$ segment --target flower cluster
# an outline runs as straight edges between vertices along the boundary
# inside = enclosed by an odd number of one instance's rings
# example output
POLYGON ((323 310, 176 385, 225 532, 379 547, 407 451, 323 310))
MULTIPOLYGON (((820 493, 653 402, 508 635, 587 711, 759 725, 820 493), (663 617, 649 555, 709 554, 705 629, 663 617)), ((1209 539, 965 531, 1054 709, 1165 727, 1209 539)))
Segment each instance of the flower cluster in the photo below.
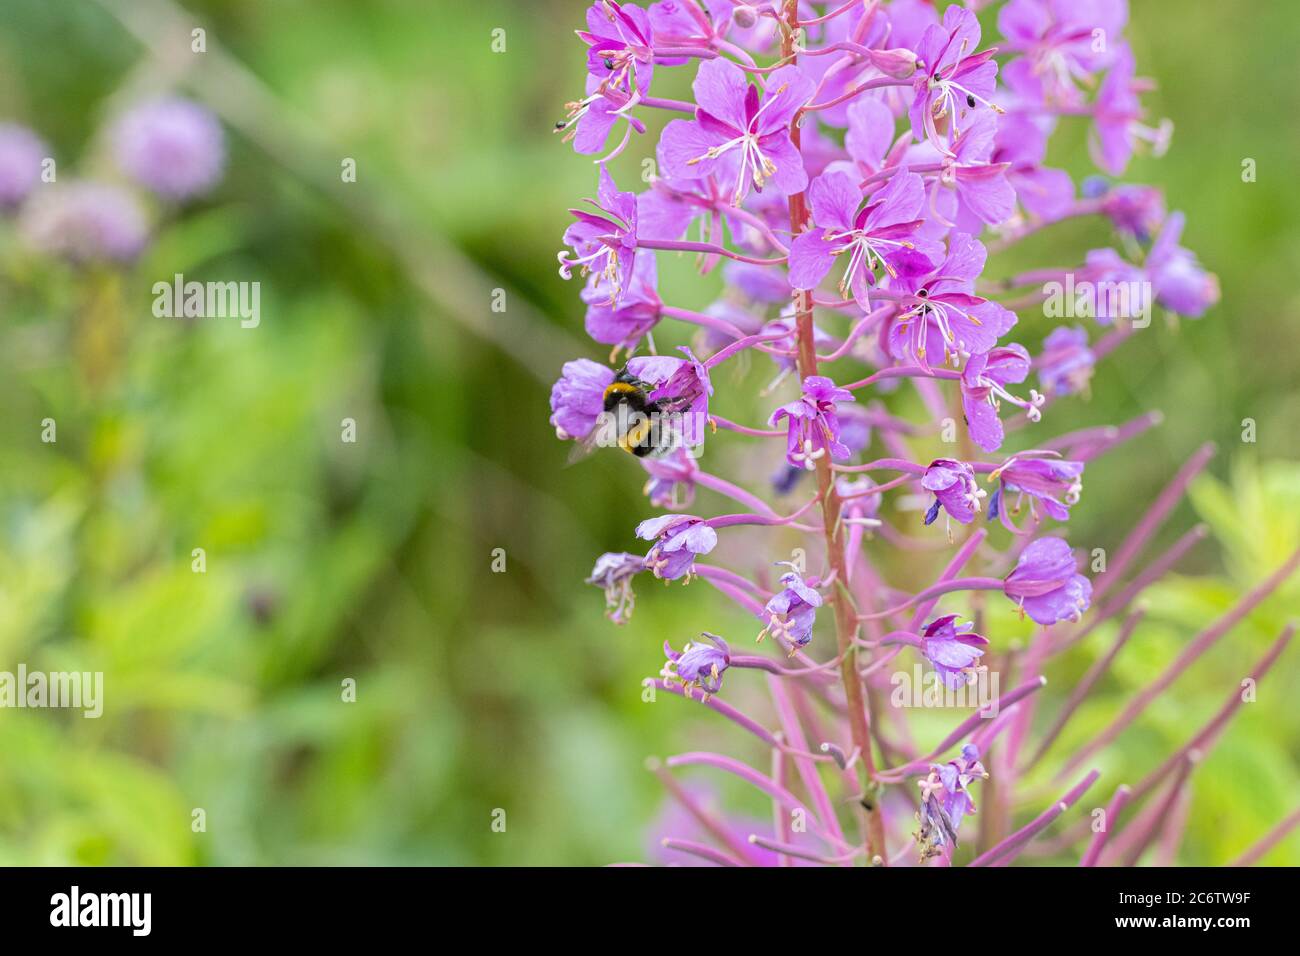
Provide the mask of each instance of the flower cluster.
MULTIPOLYGON (((1156 417, 1057 437, 1043 431, 1053 403, 1088 391, 1096 362, 1141 330, 1152 305, 1195 319, 1218 300, 1217 282, 1181 244, 1183 216, 1167 212, 1159 190, 1094 176, 1080 183, 1045 161, 1057 125, 1085 124, 1097 165, 1110 177, 1121 176, 1135 152, 1165 150, 1170 126, 1147 121, 1124 30, 1125 1, 1008 0, 995 15, 1002 40, 990 44, 971 8, 913 0, 811 3, 804 0, 663 0, 645 5, 596 0, 586 13, 584 90, 557 128, 580 154, 600 156, 595 195, 564 233, 560 275, 585 278, 586 327, 596 342, 628 353, 625 367, 581 357, 565 365, 551 395, 552 422, 560 439, 581 441, 613 407, 629 402, 653 411, 691 406, 713 425, 683 441, 635 446, 651 506, 670 510, 629 529, 648 549, 600 556, 589 582, 603 587, 611 619, 628 621, 636 577, 706 582, 759 621, 772 656, 741 656, 713 634, 668 656, 654 689, 702 694, 712 709, 801 769, 772 778, 719 755, 710 759, 782 800, 799 786, 810 810, 808 837, 750 837, 775 860, 890 864, 910 858, 904 835, 912 812, 921 859, 951 864, 974 784, 992 774, 1012 793, 1033 697, 1053 656, 1123 609, 1152 579, 1139 574, 1117 600, 1093 606, 1123 581, 1169 508, 1134 531, 1096 589, 1064 535, 1088 464, 1156 422, 1156 417), (918 748, 902 714, 881 705, 890 660, 914 652, 951 691, 971 685, 993 659, 1025 682, 1001 696, 997 720, 968 719, 930 753, 918 748), (1116 247, 1081 252, 1076 262, 992 281, 989 258, 1031 233, 1080 217, 1098 217, 1115 227, 1116 247), (666 301, 657 285, 656 256, 687 254, 723 282, 718 299, 694 309, 666 301), (727 668, 766 671, 779 733, 718 699, 727 668), (1050 286, 1066 278, 1073 284, 1131 283, 1131 297, 1101 297, 1084 322, 1048 322, 1050 286), (989 629, 983 593, 998 592, 1039 627, 1026 648, 989 629), (640 192, 620 190, 609 163, 628 150, 654 168, 640 192), (772 370, 763 392, 743 394, 718 372, 739 360, 772 370), (720 407, 756 406, 767 428, 725 420, 709 407, 716 383, 720 407), (785 562, 791 540, 822 563, 814 578, 798 560, 774 583, 769 567, 785 562), (946 551, 944 568, 930 582, 900 583, 935 550, 946 551), (692 101, 664 97, 672 72, 688 74, 692 101), (656 339, 690 338, 685 359, 657 355, 656 339), (837 808, 853 802, 864 808, 853 837, 837 808), (675 512, 698 504, 696 489, 709 491, 712 517, 675 512), (776 508, 755 476, 777 496, 806 496, 792 508, 776 508), (844 782, 855 802, 829 796, 829 778, 844 782), (693 452, 707 437, 715 448, 703 461, 693 452), (837 764, 840 774, 818 775, 816 762, 837 764), (947 534, 928 528, 943 512, 947 534)), ((681 843, 706 862, 752 863, 751 852, 681 843)), ((1016 831, 986 851, 1004 861, 1019 853, 1032 835, 1016 831)), ((719 817, 706 829, 720 835, 734 828, 719 817)), ((1072 803, 1096 774, 1060 802, 1072 803)))
MULTIPOLYGON (((133 189, 116 181, 66 178, 61 175, 52 151, 34 132, 16 124, 0 123, 0 213, 18 216, 18 230, 29 248, 77 266, 130 264, 149 244, 151 230, 148 206, 133 189)), ((189 100, 171 97, 142 102, 114 118, 108 133, 117 172, 163 203, 192 201, 212 190, 221 179, 225 158, 224 132, 210 110, 189 100)))

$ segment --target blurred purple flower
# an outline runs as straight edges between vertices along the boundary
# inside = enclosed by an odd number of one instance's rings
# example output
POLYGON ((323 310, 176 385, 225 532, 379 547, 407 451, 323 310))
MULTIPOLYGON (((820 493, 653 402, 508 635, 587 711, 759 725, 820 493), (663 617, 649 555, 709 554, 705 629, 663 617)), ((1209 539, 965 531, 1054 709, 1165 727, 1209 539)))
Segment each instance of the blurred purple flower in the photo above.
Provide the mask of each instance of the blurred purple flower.
POLYGON ((143 209, 133 194, 120 187, 87 181, 77 181, 52 186, 39 192, 25 205, 20 221, 20 230, 28 244, 39 251, 59 256, 75 265, 96 262, 129 263, 141 253, 148 242, 149 232, 143 209))
POLYGON ((1045 393, 1059 395, 1072 394, 1086 390, 1091 379, 1096 358, 1088 346, 1088 335, 1085 328, 1062 326, 1053 330, 1044 340, 1042 352, 1035 362, 1040 383, 1045 393))
POLYGON ((140 103, 118 118, 111 130, 114 154, 119 167, 134 181, 167 200, 186 200, 209 192, 221 178, 225 160, 224 134, 216 117, 205 107, 190 100, 170 97, 140 103))
POLYGON ((22 203, 41 180, 42 164, 49 155, 49 148, 36 134, 26 127, 10 123, 0 123, 0 210, 12 210, 22 203))

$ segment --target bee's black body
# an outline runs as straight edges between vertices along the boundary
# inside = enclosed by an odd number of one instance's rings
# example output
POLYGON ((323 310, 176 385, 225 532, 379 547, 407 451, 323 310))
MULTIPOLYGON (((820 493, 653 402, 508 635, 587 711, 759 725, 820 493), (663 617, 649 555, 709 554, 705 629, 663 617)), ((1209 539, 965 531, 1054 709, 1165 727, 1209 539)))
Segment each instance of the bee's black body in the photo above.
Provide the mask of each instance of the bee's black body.
POLYGON ((649 399, 649 386, 632 375, 625 368, 618 373, 615 379, 605 390, 603 402, 604 412, 617 415, 621 426, 619 444, 624 450, 638 457, 645 457, 657 452, 656 435, 658 431, 656 417, 664 410, 660 403, 649 399))

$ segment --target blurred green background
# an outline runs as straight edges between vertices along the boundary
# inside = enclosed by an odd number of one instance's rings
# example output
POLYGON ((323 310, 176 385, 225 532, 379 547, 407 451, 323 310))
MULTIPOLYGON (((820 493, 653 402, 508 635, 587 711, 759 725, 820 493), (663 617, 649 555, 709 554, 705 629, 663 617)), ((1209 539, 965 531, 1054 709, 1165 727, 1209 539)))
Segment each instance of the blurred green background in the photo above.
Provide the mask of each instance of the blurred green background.
MULTIPOLYGON (((77 273, 30 255, 0 223, 0 668, 104 670, 106 714, 98 721, 59 711, 0 711, 0 864, 591 864, 646 857, 646 832, 664 797, 644 758, 687 749, 718 749, 760 762, 747 740, 676 697, 642 704, 638 680, 661 667, 663 638, 678 644, 703 628, 745 640, 757 627, 704 586, 643 588, 635 617, 621 630, 603 618, 601 593, 582 582, 600 551, 633 549, 632 526, 651 514, 634 461, 606 454, 570 468, 547 420, 549 386, 564 359, 606 355, 583 337, 578 287, 557 278, 554 258, 568 207, 594 190, 595 168, 550 133, 584 80, 579 0, 253 0, 128 4, 126 25, 94 0, 6 0, 0 7, 0 119, 28 123, 52 144, 61 174, 109 174, 100 139, 105 121, 139 96, 173 88, 213 104, 225 119, 230 153, 225 182, 208 200, 162 222, 150 252, 126 274, 77 273), (154 319, 150 286, 175 274, 262 282, 262 326, 154 319), (189 28, 207 28, 208 53, 189 52, 189 28), (57 420, 58 444, 40 442, 42 419, 57 420), (358 182, 340 182, 342 158, 356 159, 358 182), (340 442, 342 419, 356 419, 358 442, 340 442), (207 832, 191 832, 191 809, 206 810, 207 832), (356 703, 339 700, 343 679, 356 679, 356 703), (190 571, 195 547, 206 549, 206 574, 190 571), (491 571, 495 548, 506 551, 506 572, 491 571), (505 289, 505 312, 491 311, 494 289, 505 289), (506 810, 506 832, 491 829, 495 809, 506 810)), ((1203 440, 1217 441, 1219 455, 1160 540, 1204 519, 1215 532, 1151 598, 1147 623, 1053 753, 1056 760, 1110 719, 1205 624, 1300 543, 1300 406, 1294 382, 1300 343, 1300 192, 1294 188, 1300 102, 1292 71, 1300 14, 1289 2, 1258 3, 1236 16, 1220 4, 1141 0, 1127 30, 1142 74, 1159 80, 1148 109, 1176 122, 1169 156, 1134 161, 1127 179, 1161 185, 1189 222, 1184 241, 1221 280, 1223 301, 1201 321, 1154 325, 1098 370, 1090 399, 1059 402, 1042 427, 1056 433, 1163 409, 1166 424, 1091 468, 1069 532, 1076 545, 1114 547, 1167 479, 1203 440), (1256 420, 1258 442, 1242 443, 1242 419, 1256 420), (1257 161, 1258 182, 1242 183, 1243 159, 1257 161)), ((1182 863, 1227 863, 1295 807, 1300 786, 1300 710, 1293 705, 1300 651, 1293 647, 1197 773, 1182 863)), ((1294 582, 1203 659, 1101 758, 1104 790, 1138 779, 1215 711, 1300 601, 1294 582)), ((1098 222, 1049 229, 993 265, 996 271, 1072 263, 1109 238, 1098 222)), ((1053 667, 1042 707, 1051 713, 1107 642, 1105 629, 1053 667)), ((719 381, 719 412, 752 423, 770 410, 752 397, 767 370, 719 381)), ((719 286, 663 256, 664 299, 701 309, 719 286)), ((716 469, 761 490, 776 461, 720 439, 716 469)), ((1087 174, 1082 129, 1064 130, 1052 163, 1087 174)), ((622 183, 634 182, 651 141, 642 137, 613 166, 622 183)), ((757 816, 765 805, 711 777, 706 784, 757 816)), ((740 676, 728 693, 753 707, 761 685, 740 676)), ((1267 862, 1300 864, 1295 833, 1267 862)), ((1042 333, 1028 317, 1017 339, 1036 347, 1042 333)), ((936 737, 955 721, 942 715, 918 732, 936 737)), ((724 505, 702 492, 698 509, 713 514, 724 505)), ((688 340, 661 329, 659 350, 688 340)), ((678 70, 659 95, 686 90, 678 70)))

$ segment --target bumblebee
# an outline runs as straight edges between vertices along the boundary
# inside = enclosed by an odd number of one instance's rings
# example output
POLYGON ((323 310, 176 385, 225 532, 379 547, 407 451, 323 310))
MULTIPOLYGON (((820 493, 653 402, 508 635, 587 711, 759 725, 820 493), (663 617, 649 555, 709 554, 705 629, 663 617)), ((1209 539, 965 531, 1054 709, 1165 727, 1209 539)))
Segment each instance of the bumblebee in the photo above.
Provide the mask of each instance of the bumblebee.
POLYGON ((639 458, 666 456, 684 443, 679 425, 672 418, 690 406, 690 398, 685 396, 653 400, 649 397, 656 385, 639 379, 624 367, 604 391, 602 413, 596 426, 577 452, 584 455, 599 446, 614 445, 639 458))

